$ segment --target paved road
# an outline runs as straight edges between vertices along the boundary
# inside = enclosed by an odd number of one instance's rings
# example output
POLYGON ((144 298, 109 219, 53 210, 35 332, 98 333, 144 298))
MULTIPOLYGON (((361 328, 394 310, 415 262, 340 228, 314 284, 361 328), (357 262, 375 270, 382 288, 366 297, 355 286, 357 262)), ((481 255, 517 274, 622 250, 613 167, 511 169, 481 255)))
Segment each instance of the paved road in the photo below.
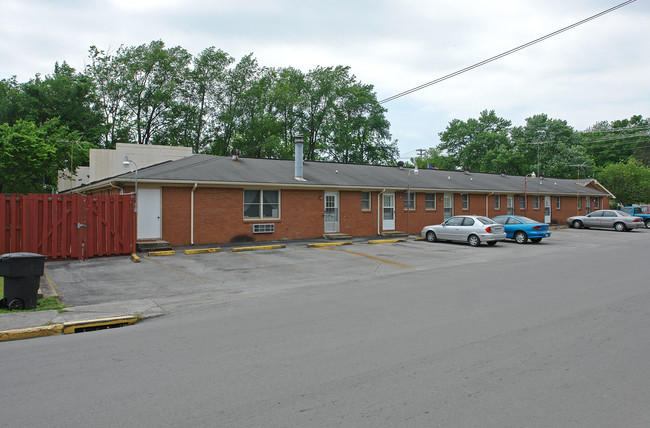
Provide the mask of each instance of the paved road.
MULTIPOLYGON (((561 230, 541 245, 500 244, 494 248, 420 242, 371 246, 354 245, 336 250, 315 250, 293 245, 284 250, 238 256, 228 252, 192 258, 181 256, 142 264, 146 280, 133 285, 128 278, 139 278, 125 262, 109 298, 131 298, 157 292, 157 299, 171 314, 121 329, 0 344, 3 376, 0 415, 3 425, 46 426, 173 426, 268 427, 303 426, 369 427, 386 426, 413 427, 450 426, 477 427, 634 427, 650 425, 650 323, 647 248, 650 231, 626 233, 585 230, 561 230)), ((59 284, 67 298, 91 301, 96 283, 84 269, 94 265, 88 261, 81 270, 74 264, 58 272, 51 268, 52 276, 76 275, 79 296, 59 284)))

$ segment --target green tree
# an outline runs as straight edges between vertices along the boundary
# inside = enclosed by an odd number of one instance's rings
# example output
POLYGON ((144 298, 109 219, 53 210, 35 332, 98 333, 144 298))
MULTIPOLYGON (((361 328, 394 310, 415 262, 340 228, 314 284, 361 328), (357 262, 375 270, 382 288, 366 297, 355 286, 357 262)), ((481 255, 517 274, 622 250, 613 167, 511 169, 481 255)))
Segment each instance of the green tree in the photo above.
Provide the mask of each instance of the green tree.
POLYGON ((391 136, 389 130, 390 125, 385 116, 386 109, 381 106, 377 101, 376 95, 373 91, 373 86, 352 81, 346 86, 338 88, 339 94, 334 110, 334 121, 328 123, 329 128, 327 143, 323 151, 326 158, 339 162, 366 164, 384 164, 394 162, 398 155, 398 150, 395 142, 391 141, 391 136))
POLYGON ((132 47, 120 47, 114 56, 91 46, 91 63, 87 68, 87 73, 96 81, 97 97, 99 106, 110 129, 103 140, 106 147, 113 147, 116 142, 134 142, 138 144, 150 144, 165 124, 165 118, 174 107, 187 74, 191 55, 182 47, 165 48, 163 41, 154 41, 149 44, 132 47))
POLYGON ((437 148, 449 156, 455 168, 468 168, 473 171, 498 173, 505 166, 515 167, 515 163, 504 160, 494 160, 503 156, 504 149, 506 153, 510 152, 513 148, 510 138, 511 121, 497 116, 494 110, 485 110, 480 113, 478 120, 471 118, 466 121, 455 119, 450 122, 445 131, 439 134, 441 142, 437 148))
POLYGON ((515 146, 513 153, 517 156, 515 161, 520 162, 517 173, 522 175, 533 171, 537 174, 549 177, 570 178, 575 176, 575 165, 582 164, 594 166, 580 140, 580 136, 572 127, 568 126, 566 120, 551 119, 545 114, 539 114, 526 119, 526 125, 522 127, 514 127, 511 133, 515 146))
POLYGON ((650 168, 643 166, 635 157, 630 157, 627 161, 610 164, 601 170, 597 175, 598 181, 617 197, 616 201, 623 205, 630 205, 636 203, 646 203, 650 202, 650 168))
POLYGON ((71 151, 71 145, 80 140, 80 134, 76 132, 70 132, 66 126, 61 125, 59 119, 51 119, 40 125, 30 121, 17 121, 14 125, 4 124, 0 125, 0 193, 19 193, 42 192, 45 184, 55 189, 57 180, 57 171, 68 167, 72 164, 74 169, 81 164, 87 161, 89 143, 82 144, 81 150, 71 151), (75 154, 75 159, 71 161, 71 153, 75 154))
POLYGON ((429 149, 424 153, 422 158, 418 158, 412 159, 413 163, 417 163, 418 167, 421 168, 428 169, 426 168, 445 170, 453 170, 457 168, 456 160, 446 155, 442 150, 437 147, 434 147, 429 149))
POLYGON ((304 123, 301 127, 307 136, 305 155, 308 160, 317 160, 318 154, 325 146, 324 134, 335 117, 334 112, 337 99, 340 94, 340 88, 345 87, 351 80, 348 67, 339 66, 335 67, 319 67, 308 73, 306 77, 307 101, 304 123))
POLYGON ((165 144, 192 147, 194 153, 203 153, 208 151, 212 145, 215 125, 216 103, 225 80, 226 69, 235 60, 226 53, 213 47, 210 47, 201 52, 198 57, 193 59, 193 67, 188 70, 179 88, 179 92, 170 109, 165 112, 163 127, 153 140, 155 144, 165 144))
POLYGON ((57 118, 72 131, 77 131, 82 135, 84 140, 95 143, 99 142, 104 131, 104 126, 101 114, 95 107, 95 101, 92 81, 88 76, 78 73, 64 62, 60 65, 55 63, 54 73, 43 78, 39 75, 25 83, 18 84, 14 78, 10 80, 3 80, 0 86, 0 98, 2 106, 0 110, 0 123, 14 124, 19 120, 32 121, 38 124, 42 124, 49 120, 57 118))
POLYGON ((650 166, 650 120, 644 118, 640 115, 634 115, 630 119, 616 120, 611 122, 603 121, 597 123, 582 133, 582 139, 589 154, 593 159, 597 167, 603 168, 612 163, 617 163, 625 161, 632 155, 646 166, 650 166))

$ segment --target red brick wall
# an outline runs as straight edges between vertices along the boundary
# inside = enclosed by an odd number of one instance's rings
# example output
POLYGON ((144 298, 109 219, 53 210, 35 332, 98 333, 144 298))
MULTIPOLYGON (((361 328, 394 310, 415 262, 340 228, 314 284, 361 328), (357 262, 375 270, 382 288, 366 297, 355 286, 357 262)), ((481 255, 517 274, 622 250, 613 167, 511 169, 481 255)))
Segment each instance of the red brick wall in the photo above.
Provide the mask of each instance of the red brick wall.
POLYGON ((183 187, 163 187, 161 192, 162 204, 162 233, 163 239, 169 242, 190 242, 190 189, 183 187))
MULTIPOLYGON (((259 241, 290 239, 317 238, 324 234, 324 190, 281 190, 280 219, 270 220, 244 220, 243 215, 243 189, 197 187, 194 194, 194 244, 214 244, 231 242, 233 239, 259 241), (253 234, 252 229, 254 223, 275 223, 275 233, 253 234)), ((190 199, 191 187, 164 187, 162 191, 163 216, 162 220, 163 238, 176 246, 190 244, 190 199)), ((340 232, 353 236, 377 236, 378 215, 382 208, 378 192, 371 192, 371 209, 361 210, 361 191, 339 191, 340 232)), ((444 215, 443 193, 436 193, 436 209, 426 210, 426 193, 415 193, 416 209, 408 212, 404 209, 405 192, 395 192, 396 230, 416 234, 426 225, 442 223, 444 215)), ((467 214, 486 215, 486 194, 469 194, 469 209, 462 210, 462 195, 454 194, 454 215, 467 214)), ((564 224, 567 217, 576 215, 576 197, 562 196, 560 209, 556 209, 556 196, 551 196, 551 215, 553 223, 564 224)), ((514 195, 514 214, 523 215, 540 221, 544 221, 544 197, 540 196, 539 209, 533 209, 533 195, 528 195, 528 210, 519 209, 519 195, 514 195)), ((500 195, 500 210, 494 210, 494 196, 490 194, 487 198, 488 216, 506 214, 507 200, 506 195, 500 195)), ((582 206, 580 212, 585 214, 585 197, 581 196, 582 206)), ((606 199, 601 198, 600 207, 608 203, 606 199)), ((595 210, 593 197, 591 210, 595 210)))

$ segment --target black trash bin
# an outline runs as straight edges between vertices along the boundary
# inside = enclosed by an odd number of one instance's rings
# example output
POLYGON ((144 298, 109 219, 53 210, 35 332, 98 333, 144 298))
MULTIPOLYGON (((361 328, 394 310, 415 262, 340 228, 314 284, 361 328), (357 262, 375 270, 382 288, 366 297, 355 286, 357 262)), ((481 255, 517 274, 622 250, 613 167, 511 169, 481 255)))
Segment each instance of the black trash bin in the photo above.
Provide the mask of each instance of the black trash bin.
POLYGON ((34 309, 37 305, 37 297, 40 279, 44 272, 44 261, 46 257, 42 255, 33 253, 19 252, 21 253, 7 253, 0 256, 0 274, 4 287, 4 294, 1 301, 2 305, 11 310, 26 309, 34 309))

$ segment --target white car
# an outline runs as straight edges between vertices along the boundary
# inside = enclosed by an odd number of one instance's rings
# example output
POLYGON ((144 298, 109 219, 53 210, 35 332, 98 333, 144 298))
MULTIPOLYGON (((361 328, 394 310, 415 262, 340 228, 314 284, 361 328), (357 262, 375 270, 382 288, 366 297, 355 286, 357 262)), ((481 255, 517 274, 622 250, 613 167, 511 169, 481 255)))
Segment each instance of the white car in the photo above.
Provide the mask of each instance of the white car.
POLYGON ((421 236, 430 242, 443 241, 449 241, 466 242, 475 247, 484 242, 490 245, 495 245, 497 242, 506 240, 506 233, 503 225, 483 216, 469 215, 453 216, 442 223, 443 224, 426 226, 421 230, 421 236))

